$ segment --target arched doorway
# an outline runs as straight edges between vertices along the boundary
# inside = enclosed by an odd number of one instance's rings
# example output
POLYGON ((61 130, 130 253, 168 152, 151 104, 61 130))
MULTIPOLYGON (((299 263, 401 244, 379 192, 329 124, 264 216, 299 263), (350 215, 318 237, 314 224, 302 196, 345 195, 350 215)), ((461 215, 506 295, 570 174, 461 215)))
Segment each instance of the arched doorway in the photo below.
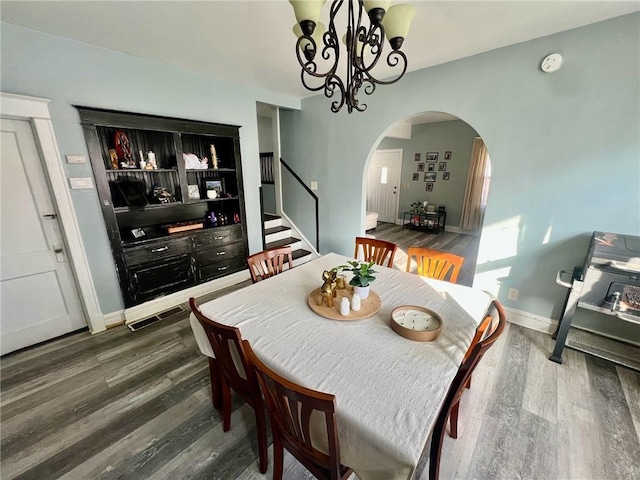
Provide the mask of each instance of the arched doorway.
MULTIPOLYGON (((396 257, 396 268, 404 270, 406 266, 406 248, 411 245, 427 247, 450 252, 466 258, 458 283, 472 286, 491 172, 489 156, 480 135, 472 126, 455 116, 441 112, 424 112, 388 127, 384 137, 373 147, 374 152, 368 161, 364 173, 363 201, 367 212, 375 211, 381 203, 375 196, 383 189, 376 185, 394 177, 391 172, 382 172, 375 160, 381 152, 400 151, 402 156, 400 179, 397 189, 397 210, 392 221, 378 222, 375 230, 367 230, 366 234, 399 244, 399 251, 396 257), (426 216, 412 215, 411 211, 420 213, 423 209, 437 213, 439 209, 444 211, 444 215, 426 216)), ((394 192, 392 185, 386 192, 394 192)))

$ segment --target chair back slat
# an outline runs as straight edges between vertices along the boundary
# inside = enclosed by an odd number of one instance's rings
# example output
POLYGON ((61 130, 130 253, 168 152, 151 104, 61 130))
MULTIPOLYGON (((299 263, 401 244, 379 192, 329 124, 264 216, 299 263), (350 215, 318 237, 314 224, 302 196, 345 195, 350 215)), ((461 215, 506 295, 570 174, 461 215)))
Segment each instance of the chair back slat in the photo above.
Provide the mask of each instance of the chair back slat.
POLYGON ((267 250, 257 253, 248 257, 247 260, 253 283, 273 276, 282 273, 286 262, 289 269, 293 268, 292 251, 291 246, 286 246, 267 250))
POLYGON ((416 256, 417 272, 418 275, 441 280, 447 280, 452 283, 457 283, 458 276, 465 259, 463 257, 449 253, 427 248, 410 246, 407 251, 407 262, 406 271, 411 272, 411 260, 416 256))
POLYGON ((393 267, 393 261, 397 248, 397 244, 381 240, 364 237, 356 237, 356 242, 354 258, 358 258, 360 249, 363 253, 363 260, 367 262, 374 262, 378 265, 390 267, 393 267))
POLYGON ((221 370, 230 386, 244 396, 253 397, 257 391, 258 386, 254 371, 244 351, 243 340, 239 329, 215 322, 202 314, 194 299, 190 299, 190 304, 192 311, 202 326, 210 343, 221 370))
POLYGON ((346 478, 345 474, 351 470, 340 465, 339 448, 335 410, 335 399, 333 395, 305 388, 282 377, 265 365, 256 355, 249 344, 245 340, 244 348, 250 361, 254 368, 270 415, 274 438, 278 436, 287 450, 318 478, 337 479, 346 478), (319 450, 312 441, 311 419, 315 411, 325 418, 321 426, 326 428, 327 452, 319 450))
POLYGON ((498 301, 494 299, 490 307, 488 316, 484 319, 479 328, 483 326, 483 331, 473 340, 468 352, 451 384, 435 423, 433 431, 430 453, 429 480, 439 480, 439 465, 443 440, 447 421, 452 409, 459 399, 474 370, 486 352, 497 340, 504 330, 507 322, 506 313, 498 301))

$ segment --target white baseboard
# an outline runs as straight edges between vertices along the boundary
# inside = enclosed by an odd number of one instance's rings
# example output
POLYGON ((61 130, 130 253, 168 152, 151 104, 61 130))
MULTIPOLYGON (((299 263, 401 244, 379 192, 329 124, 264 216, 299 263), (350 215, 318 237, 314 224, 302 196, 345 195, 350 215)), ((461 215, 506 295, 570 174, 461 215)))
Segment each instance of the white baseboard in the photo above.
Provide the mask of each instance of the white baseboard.
POLYGON ((129 324, 138 320, 146 318, 180 304, 188 301, 190 297, 196 297, 211 293, 244 281, 250 279, 250 274, 248 269, 243 271, 228 275, 224 277, 177 292, 124 310, 125 323, 129 324))
POLYGON ((107 329, 115 327, 121 325, 125 323, 125 314, 123 309, 118 311, 112 312, 108 314, 104 315, 104 319, 105 325, 107 329))
POLYGON ((248 269, 243 271, 228 275, 222 278, 213 280, 151 301, 122 310, 108 313, 104 317, 107 328, 125 324, 129 324, 139 320, 144 319, 188 301, 192 297, 197 297, 223 289, 251 278, 248 269))
POLYGON ((555 332, 558 321, 520 310, 504 307, 507 314, 507 320, 511 323, 515 324, 537 331, 551 335, 555 332))

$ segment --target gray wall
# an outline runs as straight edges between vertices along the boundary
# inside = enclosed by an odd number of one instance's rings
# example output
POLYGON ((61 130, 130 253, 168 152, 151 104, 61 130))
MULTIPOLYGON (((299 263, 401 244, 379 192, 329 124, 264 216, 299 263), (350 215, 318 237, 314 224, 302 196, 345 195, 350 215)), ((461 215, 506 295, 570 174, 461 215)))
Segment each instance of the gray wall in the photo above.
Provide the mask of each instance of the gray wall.
POLYGON ((409 210, 411 203, 427 201, 431 204, 445 206, 447 211, 447 226, 459 226, 462 210, 467 177, 474 137, 478 136, 475 130, 463 121, 450 121, 417 125, 412 126, 412 135, 410 140, 404 140, 385 137, 376 148, 381 149, 403 148, 403 158, 398 219, 402 217, 402 213, 409 210), (425 189, 424 173, 420 172, 418 181, 412 181, 413 174, 418 172, 418 164, 425 163, 425 172, 428 164, 425 160, 425 152, 439 152, 438 161, 434 163, 437 175, 433 191, 428 193, 425 189), (446 162, 447 170, 450 174, 450 180, 444 181, 442 172, 437 170, 440 162, 446 162), (445 151, 452 151, 451 160, 444 160, 445 151), (415 162, 415 153, 421 153, 421 162, 415 162))
POLYGON ((474 285, 496 291, 504 305, 545 317, 558 318, 567 289, 555 285, 556 272, 582 263, 592 230, 640 235, 640 76, 640 14, 632 14, 408 74, 396 85, 379 87, 371 97, 360 97, 368 106, 366 113, 330 113, 330 101, 322 95, 305 99, 301 112, 283 112, 281 130, 283 154, 305 181, 318 180, 321 203, 321 251, 352 255, 354 237, 363 232, 365 172, 366 163, 391 125, 422 111, 438 111, 451 113, 474 127, 489 148, 493 172, 474 285), (545 75, 538 66, 549 52, 560 52, 566 61, 561 71, 545 75), (518 302, 506 299, 510 287, 520 289, 518 302))
MULTIPOLYGON (((75 105, 88 106, 230 124, 241 126, 241 147, 250 252, 262 250, 258 187, 260 183, 256 101, 299 109, 299 100, 214 79, 156 62, 3 23, 1 27, 2 56, 1 61, 1 86, 3 92, 49 98, 53 125, 61 155, 81 154, 89 158, 75 105)), ((96 190, 72 190, 71 194, 102 313, 118 311, 123 307, 109 244, 96 190)), ((90 164, 69 165, 65 163, 64 167, 67 177, 93 177, 90 164)))

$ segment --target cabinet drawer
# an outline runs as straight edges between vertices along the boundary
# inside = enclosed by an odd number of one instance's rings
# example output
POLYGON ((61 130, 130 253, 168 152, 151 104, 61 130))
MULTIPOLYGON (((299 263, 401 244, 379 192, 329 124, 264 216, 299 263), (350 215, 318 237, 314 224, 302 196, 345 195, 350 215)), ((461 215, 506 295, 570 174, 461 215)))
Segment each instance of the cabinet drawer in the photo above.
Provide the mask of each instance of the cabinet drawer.
POLYGON ((195 283, 195 274, 191 260, 191 255, 184 254, 179 256, 166 259, 159 262, 149 263, 130 268, 128 272, 129 274, 129 291, 131 298, 138 302, 147 300, 183 289, 195 283))
POLYGON ((245 269, 245 257, 235 257, 222 261, 203 266, 199 269, 201 281, 204 282, 208 281, 233 273, 240 271, 245 269))
POLYGON ((218 262, 225 261, 234 257, 239 257, 243 259, 246 257, 245 250, 243 242, 236 242, 215 248, 202 249, 198 249, 199 265, 202 266, 218 262))
POLYGON ((242 240, 242 229, 241 225, 233 225, 231 226, 214 228, 203 232, 199 232, 196 236, 196 247, 201 248, 216 247, 222 245, 235 242, 242 240))
POLYGON ((125 260, 128 266, 136 265, 159 260, 166 258, 191 253, 191 247, 190 240, 187 236, 183 238, 179 238, 154 242, 140 246, 124 249, 125 260))

